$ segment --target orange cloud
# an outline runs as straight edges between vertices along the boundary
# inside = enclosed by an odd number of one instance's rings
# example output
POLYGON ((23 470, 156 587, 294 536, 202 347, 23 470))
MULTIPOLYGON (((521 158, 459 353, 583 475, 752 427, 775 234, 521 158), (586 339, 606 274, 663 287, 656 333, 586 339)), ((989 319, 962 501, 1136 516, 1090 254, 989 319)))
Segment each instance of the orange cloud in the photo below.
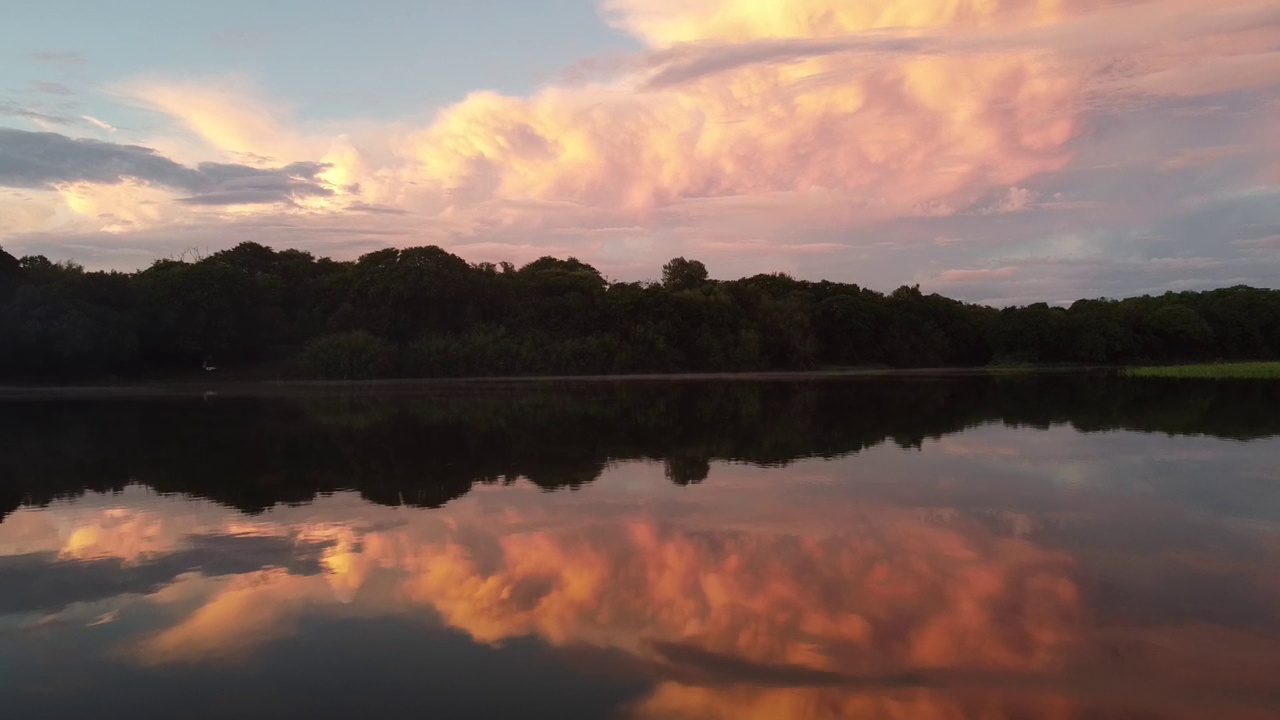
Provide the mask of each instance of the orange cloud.
POLYGON ((955 667, 1022 672, 1044 672, 1060 666, 1078 638, 1081 610, 1069 560, 1019 540, 973 537, 906 516, 832 536, 799 536, 729 531, 687 532, 644 521, 562 533, 541 532, 501 537, 498 556, 475 557, 464 545, 452 544, 427 549, 414 560, 414 576, 403 586, 410 599, 432 605, 448 623, 487 643, 532 634, 559 645, 586 642, 652 656, 652 643, 676 643, 749 661, 861 676, 880 675, 915 668, 955 667))
POLYGON ((960 720, 966 718, 1001 720, 1032 718, 1039 720, 1082 720, 1100 717, 1156 717, 1166 720, 1198 720, 1209 717, 1231 720, 1269 720, 1275 713, 1264 702, 1252 707, 1248 704, 1187 704, 1176 689, 1166 687, 1164 697, 1152 697, 1160 693, 1143 694, 1138 698, 1119 695, 1078 698, 1047 692, 1021 691, 1012 689, 978 690, 795 688, 763 688, 746 686, 706 687, 666 682, 632 708, 625 716, 633 720, 844 720, 848 719, 905 720, 960 720))
POLYGON ((956 720, 973 717, 996 720, 1033 717, 1042 720, 1063 720, 1079 717, 1077 704, 1064 698, 1001 692, 959 694, 939 691, 913 690, 886 691, 882 690, 859 691, 836 688, 787 688, 765 689, 742 686, 729 688, 688 686, 675 683, 664 683, 632 709, 628 717, 637 720, 829 720, 872 718, 880 720, 956 720))
POLYGON ((325 574, 306 578, 271 568, 221 581, 187 576, 151 597, 156 604, 176 607, 204 595, 196 610, 174 626, 141 641, 136 655, 149 663, 236 657, 263 642, 289 634, 303 610, 353 602, 376 567, 402 575, 390 594, 362 600, 388 612, 428 606, 448 624, 487 644, 532 635, 558 646, 585 644, 622 650, 657 663, 665 662, 660 646, 685 647, 761 665, 785 666, 863 678, 919 669, 948 668, 1036 674, 1060 669, 1080 639, 1082 616, 1071 560, 1016 539, 998 538, 976 525, 966 531, 940 526, 919 515, 882 508, 836 534, 801 535, 762 531, 686 529, 641 519, 548 530, 509 530, 495 537, 469 522, 452 540, 429 540, 408 527, 359 534, 339 525, 305 525, 282 531, 304 542, 331 541, 320 561, 325 574))
POLYGON ((763 38, 828 37, 883 28, 923 28, 943 26, 984 27, 1015 22, 1034 25, 1062 20, 1069 12, 1122 4, 1124 0, 871 0, 855 3, 844 3, 827 0, 607 0, 604 6, 613 24, 657 45, 713 39, 735 41, 763 38))
POLYGON ((87 513, 73 527, 68 529, 59 550, 59 557, 63 559, 82 560, 104 558, 117 558, 128 564, 175 551, 181 547, 190 527, 163 512, 143 511, 119 507, 87 513))
POLYGON ((291 635, 301 608, 309 604, 333 599, 323 578, 291 575, 286 570, 265 570, 236 576, 224 584, 220 584, 195 612, 174 626, 144 640, 134 650, 135 657, 147 664, 200 661, 205 662, 237 657, 271 640, 291 635))

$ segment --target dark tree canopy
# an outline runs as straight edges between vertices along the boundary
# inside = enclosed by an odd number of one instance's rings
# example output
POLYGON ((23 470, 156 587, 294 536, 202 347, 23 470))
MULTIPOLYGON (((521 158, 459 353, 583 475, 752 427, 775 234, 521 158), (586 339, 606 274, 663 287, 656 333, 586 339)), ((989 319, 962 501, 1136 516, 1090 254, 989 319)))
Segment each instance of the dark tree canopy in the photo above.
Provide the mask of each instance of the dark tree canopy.
POLYGON ((0 277, 8 277, 16 274, 20 269, 20 263, 18 259, 4 250, 3 247, 0 247, 0 277))
MULTIPOLYGON (((972 367, 994 363, 1119 364, 1228 359, 1280 359, 1280 291, 1240 287, 1129 298, 1081 300, 1066 308, 1039 304, 999 309, 968 304, 905 286, 884 294, 852 284, 801 281, 784 274, 764 274, 733 281, 710 280, 704 263, 679 257, 665 264, 659 283, 613 282, 579 259, 543 257, 518 268, 510 264, 472 264, 438 247, 388 248, 343 263, 300 252, 244 243, 201 259, 160 261, 135 273, 88 272, 74 263, 55 263, 42 256, 14 257, 0 249, 0 379, 25 381, 174 376, 198 371, 212 357, 221 377, 262 378, 295 377, 337 378, 757 371, 852 367, 972 367)), ((696 478, 698 472, 679 466, 680 477, 696 478)))
POLYGON ((7 298, 8 294, 17 286, 22 269, 19 260, 0 247, 0 299, 7 298))
POLYGON ((699 287, 706 283, 708 278, 708 271, 703 263, 696 260, 687 260, 681 256, 670 261, 663 266, 663 286, 672 290, 687 290, 699 287))

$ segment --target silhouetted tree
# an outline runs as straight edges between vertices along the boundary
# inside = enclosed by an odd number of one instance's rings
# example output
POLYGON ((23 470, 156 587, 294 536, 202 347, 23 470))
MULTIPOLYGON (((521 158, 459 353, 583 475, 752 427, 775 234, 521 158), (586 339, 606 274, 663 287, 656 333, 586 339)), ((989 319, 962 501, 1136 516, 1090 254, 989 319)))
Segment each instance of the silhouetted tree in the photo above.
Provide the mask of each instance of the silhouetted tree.
POLYGON ((668 289, 676 291, 693 289, 701 286, 707 282, 708 272, 704 264, 696 260, 687 260, 681 256, 670 261, 663 266, 662 279, 663 285, 668 289))

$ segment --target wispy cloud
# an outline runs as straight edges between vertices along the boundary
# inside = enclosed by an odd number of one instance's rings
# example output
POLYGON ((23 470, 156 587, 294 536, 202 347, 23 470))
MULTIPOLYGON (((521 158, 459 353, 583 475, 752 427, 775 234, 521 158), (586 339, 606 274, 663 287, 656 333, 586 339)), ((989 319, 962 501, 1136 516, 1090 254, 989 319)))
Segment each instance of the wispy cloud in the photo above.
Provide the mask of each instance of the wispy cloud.
POLYGON ((32 80, 30 84, 32 88, 39 92, 50 95, 67 96, 73 95, 74 91, 68 86, 62 83, 37 80, 32 80))
POLYGON ((956 269, 944 271, 938 277, 939 281, 945 283, 962 283, 998 279, 1012 278, 1017 272, 1017 268, 1012 266, 1000 267, 1002 268, 968 270, 956 269))
POLYGON ((82 115, 81 119, 94 126, 112 133, 116 132, 117 128, 101 120, 89 115, 82 115))
POLYGON ((71 125, 77 122, 77 118, 56 113, 33 109, 6 101, 0 101, 0 117, 11 117, 34 122, 43 125, 71 125))
POLYGON ((1280 250, 1280 235, 1273 235, 1271 236, 1247 240, 1239 240, 1234 242, 1233 245, 1244 248, 1263 250, 1280 250))
POLYGON ((82 53, 71 51, 44 51, 32 53, 26 57, 31 60, 43 63, 58 65, 82 65, 87 63, 87 58, 82 53))

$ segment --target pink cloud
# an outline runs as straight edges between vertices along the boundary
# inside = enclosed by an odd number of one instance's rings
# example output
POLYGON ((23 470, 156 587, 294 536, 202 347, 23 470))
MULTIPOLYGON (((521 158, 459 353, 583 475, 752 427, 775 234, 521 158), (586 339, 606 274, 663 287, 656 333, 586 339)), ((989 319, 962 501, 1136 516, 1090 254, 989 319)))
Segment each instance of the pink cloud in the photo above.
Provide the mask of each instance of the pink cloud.
POLYGON ((1248 240, 1238 240, 1232 244, 1243 248, 1263 250, 1280 249, 1280 235, 1273 235, 1271 236, 1248 240))
POLYGON ((710 241, 699 244, 699 249, 714 254, 728 254, 736 256, 747 255, 766 255, 775 254, 798 255, 827 254, 841 250, 845 246, 835 243, 814 243, 780 244, 761 241, 753 242, 742 242, 710 241))
POLYGON ((975 282, 996 279, 1006 279, 1014 276, 1017 272, 1018 268, 1010 266, 992 269, 972 270, 953 269, 942 272, 937 278, 939 282, 948 283, 958 283, 975 282))
POLYGON ((1211 165, 1225 158, 1236 157, 1250 153, 1254 150, 1246 145, 1234 145, 1230 146, 1223 146, 1198 148, 1182 152, 1162 163, 1161 168, 1169 170, 1180 170, 1211 165))
POLYGON ((1011 187, 993 203, 974 212, 980 215, 1000 215, 1024 211, 1034 208, 1040 194, 1026 188, 1016 187, 1011 187))
POLYGON ((1221 259, 1201 257, 1193 257, 1189 258, 1159 258, 1146 262, 1147 267, 1158 272, 1181 272, 1202 270, 1216 268, 1222 264, 1221 259))

